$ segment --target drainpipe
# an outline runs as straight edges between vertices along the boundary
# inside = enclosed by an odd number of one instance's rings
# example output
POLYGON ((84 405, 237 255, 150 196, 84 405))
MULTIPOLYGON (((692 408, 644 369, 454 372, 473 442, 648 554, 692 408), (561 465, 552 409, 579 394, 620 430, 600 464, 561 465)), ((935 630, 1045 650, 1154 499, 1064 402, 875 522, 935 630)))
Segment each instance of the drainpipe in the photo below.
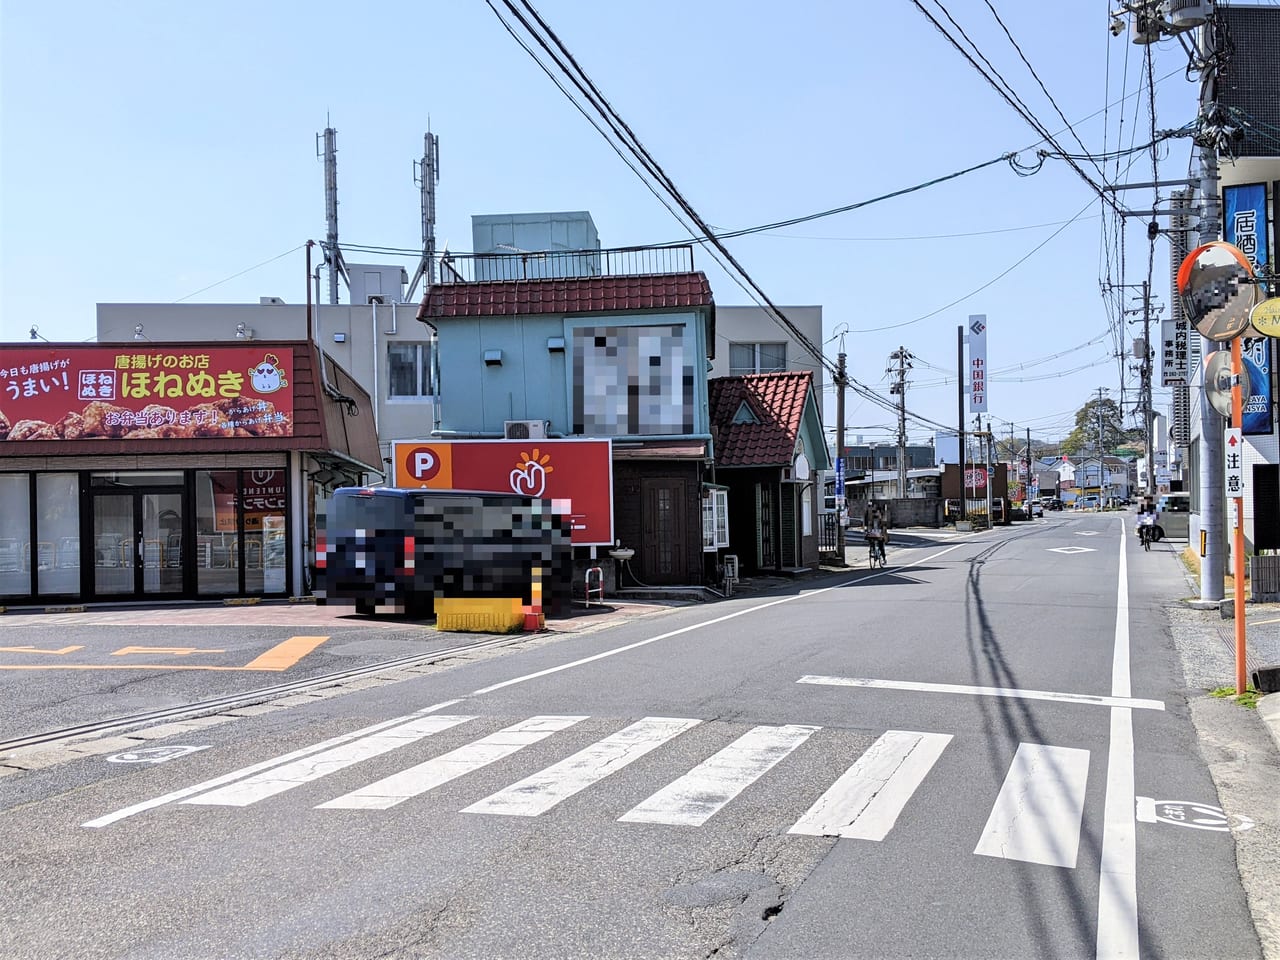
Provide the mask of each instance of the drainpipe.
POLYGON ((375 432, 379 429, 379 414, 381 399, 379 387, 379 377, 380 359, 379 334, 377 326, 377 302, 371 302, 371 327, 372 339, 371 343, 372 357, 372 364, 373 408, 375 432))

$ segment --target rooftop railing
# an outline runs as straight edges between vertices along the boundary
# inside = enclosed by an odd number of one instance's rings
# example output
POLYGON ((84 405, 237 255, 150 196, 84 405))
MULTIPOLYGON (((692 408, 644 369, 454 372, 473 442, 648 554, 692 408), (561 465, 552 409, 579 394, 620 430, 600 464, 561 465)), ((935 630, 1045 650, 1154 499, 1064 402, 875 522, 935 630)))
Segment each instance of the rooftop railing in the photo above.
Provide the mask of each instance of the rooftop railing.
POLYGON ((441 284, 496 281, 685 273, 694 271, 692 245, 657 247, 633 247, 589 250, 517 251, 506 253, 446 253, 440 257, 437 282, 441 284))

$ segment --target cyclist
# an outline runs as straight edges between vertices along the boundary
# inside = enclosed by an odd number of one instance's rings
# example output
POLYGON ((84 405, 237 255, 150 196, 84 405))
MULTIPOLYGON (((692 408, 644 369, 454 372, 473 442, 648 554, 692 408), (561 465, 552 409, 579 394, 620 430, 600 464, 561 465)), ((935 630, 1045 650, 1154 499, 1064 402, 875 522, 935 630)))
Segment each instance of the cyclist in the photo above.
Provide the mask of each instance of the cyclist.
POLYGON ((1137 517, 1137 532, 1144 549, 1149 550, 1153 538, 1157 514, 1157 509, 1150 496, 1145 496, 1139 506, 1137 517))
POLYGON ((890 524, 888 507, 873 500, 868 503, 864 516, 864 536, 868 543, 870 560, 873 564, 878 560, 883 567, 886 559, 885 552, 890 524))

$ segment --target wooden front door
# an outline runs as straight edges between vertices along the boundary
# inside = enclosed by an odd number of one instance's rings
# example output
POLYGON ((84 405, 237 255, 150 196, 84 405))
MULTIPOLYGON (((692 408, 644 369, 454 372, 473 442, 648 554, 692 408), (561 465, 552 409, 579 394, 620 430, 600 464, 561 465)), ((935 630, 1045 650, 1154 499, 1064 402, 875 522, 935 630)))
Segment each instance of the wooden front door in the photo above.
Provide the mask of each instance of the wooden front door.
POLYGON ((641 521, 645 543, 640 551, 642 576, 645 583, 656 585, 689 583, 686 502, 686 481, 675 479, 662 479, 655 478, 641 480, 641 521))

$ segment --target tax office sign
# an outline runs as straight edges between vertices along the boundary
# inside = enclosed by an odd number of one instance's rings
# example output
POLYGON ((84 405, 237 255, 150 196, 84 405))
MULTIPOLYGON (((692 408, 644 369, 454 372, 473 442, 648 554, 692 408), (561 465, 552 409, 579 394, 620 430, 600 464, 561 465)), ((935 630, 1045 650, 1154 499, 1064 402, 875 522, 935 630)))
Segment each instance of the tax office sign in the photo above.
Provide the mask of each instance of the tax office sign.
POLYGON ((396 487, 475 491, 522 495, 568 502, 572 528, 571 541, 576 546, 613 545, 613 497, 611 441, 606 439, 548 439, 540 440, 509 440, 397 441, 392 444, 393 482, 396 487))
POLYGON ((119 439, 141 440, 180 438, 285 437, 293 434, 293 350, 286 347, 147 345, 52 346, 0 346, 0 441, 119 439))

